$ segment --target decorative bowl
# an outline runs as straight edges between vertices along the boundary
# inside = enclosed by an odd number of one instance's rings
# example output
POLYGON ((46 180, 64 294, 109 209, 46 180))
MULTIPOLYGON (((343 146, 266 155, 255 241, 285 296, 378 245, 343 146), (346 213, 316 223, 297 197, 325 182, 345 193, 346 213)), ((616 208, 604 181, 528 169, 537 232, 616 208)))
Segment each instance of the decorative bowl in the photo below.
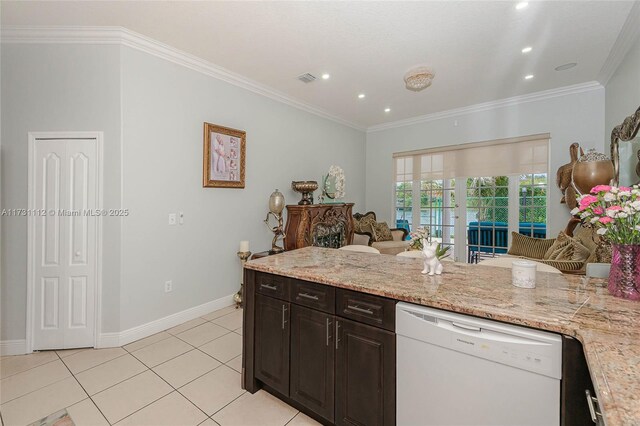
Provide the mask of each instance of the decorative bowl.
POLYGON ((318 181, 292 181, 291 186, 292 189, 297 192, 302 193, 302 198, 300 202, 297 203, 300 205, 308 205, 313 204, 313 192, 318 189, 318 181))

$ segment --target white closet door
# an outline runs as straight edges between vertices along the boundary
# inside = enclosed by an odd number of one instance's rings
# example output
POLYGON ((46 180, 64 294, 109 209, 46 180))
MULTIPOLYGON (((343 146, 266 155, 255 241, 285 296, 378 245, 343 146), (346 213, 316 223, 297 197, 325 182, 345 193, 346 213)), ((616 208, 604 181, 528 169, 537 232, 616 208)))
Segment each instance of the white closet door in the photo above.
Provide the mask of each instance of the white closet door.
POLYGON ((96 207, 96 182, 97 148, 95 139, 71 139, 67 140, 36 140, 34 160, 35 174, 35 250, 34 254, 35 276, 33 349, 58 349, 94 346, 95 305, 96 217, 92 214, 96 207))

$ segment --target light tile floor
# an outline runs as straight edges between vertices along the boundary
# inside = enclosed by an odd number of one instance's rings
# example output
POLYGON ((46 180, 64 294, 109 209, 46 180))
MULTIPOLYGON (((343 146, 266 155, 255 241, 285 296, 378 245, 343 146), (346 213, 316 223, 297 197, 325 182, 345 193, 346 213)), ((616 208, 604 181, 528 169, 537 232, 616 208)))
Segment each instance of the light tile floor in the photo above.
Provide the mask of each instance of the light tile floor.
POLYGON ((230 306, 119 348, 46 351, 20 356, 0 357, 0 426, 14 426, 27 425, 57 411, 66 408, 77 426, 127 425, 140 426, 238 425, 243 426, 265 425, 282 426, 318 425, 318 423, 264 391, 252 395, 242 390, 240 384, 242 337, 242 311, 230 306))

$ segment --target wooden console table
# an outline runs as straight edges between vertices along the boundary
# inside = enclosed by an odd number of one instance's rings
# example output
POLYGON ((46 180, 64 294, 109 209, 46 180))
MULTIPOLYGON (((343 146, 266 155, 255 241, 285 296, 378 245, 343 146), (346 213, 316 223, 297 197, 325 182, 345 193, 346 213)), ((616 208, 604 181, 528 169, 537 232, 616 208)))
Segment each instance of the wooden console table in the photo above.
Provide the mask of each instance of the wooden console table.
POLYGON ((353 203, 345 203, 343 204, 287 205, 287 220, 285 230, 284 246, 287 251, 309 246, 314 246, 338 248, 352 243, 354 233, 352 211, 353 203))

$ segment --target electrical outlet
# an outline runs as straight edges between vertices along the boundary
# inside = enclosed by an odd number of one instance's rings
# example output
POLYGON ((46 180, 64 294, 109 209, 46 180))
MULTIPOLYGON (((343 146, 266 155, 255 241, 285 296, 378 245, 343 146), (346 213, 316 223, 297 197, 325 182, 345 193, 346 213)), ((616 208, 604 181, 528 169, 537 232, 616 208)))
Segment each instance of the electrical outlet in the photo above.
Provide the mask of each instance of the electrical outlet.
POLYGON ((164 289, 165 293, 171 292, 173 288, 172 285, 172 281, 170 280, 165 282, 164 289))
POLYGON ((174 213, 170 213, 169 216, 169 225, 176 225, 177 219, 177 215, 174 213))

